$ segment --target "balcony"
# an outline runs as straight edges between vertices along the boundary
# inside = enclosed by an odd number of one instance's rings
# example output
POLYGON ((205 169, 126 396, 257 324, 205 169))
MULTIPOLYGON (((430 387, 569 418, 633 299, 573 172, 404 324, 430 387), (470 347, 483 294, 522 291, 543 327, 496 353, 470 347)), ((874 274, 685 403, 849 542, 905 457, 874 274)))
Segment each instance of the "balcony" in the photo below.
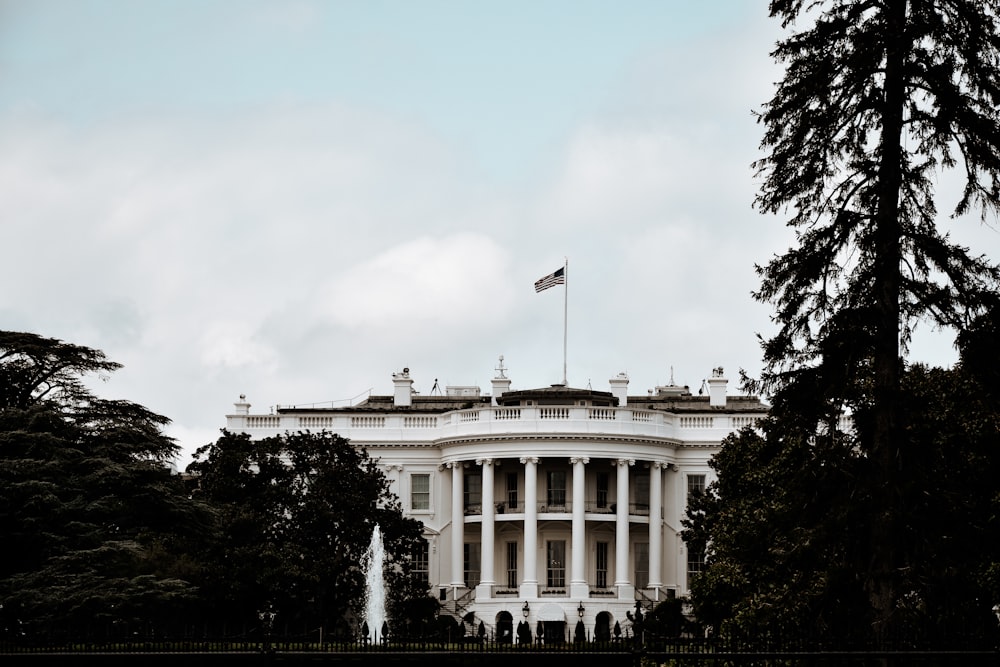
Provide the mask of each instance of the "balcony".
MULTIPOLYGON (((555 503, 541 502, 537 503, 536 510, 538 514, 571 514, 573 510, 573 501, 568 500, 555 503)), ((525 511, 524 503, 495 502, 494 507, 494 516, 516 515, 519 520, 525 511)), ((585 514, 604 514, 609 516, 615 516, 617 512, 617 503, 599 503, 593 500, 587 500, 585 504, 585 514)), ((629 516, 648 516, 650 509, 648 503, 629 503, 629 516)), ((463 513, 467 516, 482 516, 482 503, 470 503, 463 506, 463 513)))
POLYGON ((629 407, 623 408, 572 406, 496 407, 484 406, 432 415, 415 415, 402 413, 362 414, 332 410, 330 414, 298 413, 292 408, 286 408, 276 415, 253 415, 237 414, 227 416, 227 429, 267 435, 271 432, 310 430, 329 430, 353 441, 363 442, 374 440, 381 442, 424 440, 433 441, 502 435, 559 433, 584 435, 593 434, 669 439, 674 438, 693 441, 720 440, 731 431, 737 430, 763 417, 764 413, 674 415, 667 412, 629 407))

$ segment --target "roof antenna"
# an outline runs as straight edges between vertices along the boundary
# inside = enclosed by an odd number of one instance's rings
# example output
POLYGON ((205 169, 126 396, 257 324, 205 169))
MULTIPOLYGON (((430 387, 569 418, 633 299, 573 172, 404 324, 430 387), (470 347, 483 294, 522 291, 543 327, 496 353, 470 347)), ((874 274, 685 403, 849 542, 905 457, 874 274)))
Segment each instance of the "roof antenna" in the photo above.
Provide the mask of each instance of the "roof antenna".
POLYGON ((506 379, 505 370, 507 370, 503 363, 504 361, 504 357, 501 353, 499 356, 499 364, 495 369, 497 372, 497 379, 506 379))

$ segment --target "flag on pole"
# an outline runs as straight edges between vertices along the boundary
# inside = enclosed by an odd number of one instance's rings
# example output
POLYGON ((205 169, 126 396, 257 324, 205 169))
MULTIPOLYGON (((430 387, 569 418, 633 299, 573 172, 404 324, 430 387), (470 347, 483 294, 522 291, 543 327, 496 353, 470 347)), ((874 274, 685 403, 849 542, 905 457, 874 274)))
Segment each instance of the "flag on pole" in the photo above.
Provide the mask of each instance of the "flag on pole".
POLYGON ((565 283, 565 267, 562 267, 554 272, 540 279, 534 283, 536 293, 557 285, 565 283))

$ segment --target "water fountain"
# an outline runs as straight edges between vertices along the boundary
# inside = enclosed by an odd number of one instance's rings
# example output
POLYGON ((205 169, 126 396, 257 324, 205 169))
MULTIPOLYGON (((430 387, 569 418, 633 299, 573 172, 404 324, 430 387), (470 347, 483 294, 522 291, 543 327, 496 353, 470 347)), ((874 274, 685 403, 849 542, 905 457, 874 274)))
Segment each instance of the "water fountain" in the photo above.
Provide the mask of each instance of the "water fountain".
POLYGON ((370 543, 367 551, 362 561, 362 566, 366 581, 364 621, 368 629, 368 635, 366 639, 373 642, 377 639, 384 640, 385 629, 387 622, 385 607, 385 594, 384 569, 385 555, 380 526, 376 524, 373 529, 370 543))

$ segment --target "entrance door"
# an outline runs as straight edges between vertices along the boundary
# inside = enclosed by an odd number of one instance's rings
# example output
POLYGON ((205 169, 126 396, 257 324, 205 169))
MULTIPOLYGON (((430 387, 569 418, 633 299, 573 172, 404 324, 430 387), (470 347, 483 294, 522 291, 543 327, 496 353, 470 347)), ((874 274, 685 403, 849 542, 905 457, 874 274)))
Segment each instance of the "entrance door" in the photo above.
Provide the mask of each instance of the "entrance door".
POLYGON ((597 615, 595 624, 594 633, 595 641, 610 641, 611 637, 611 613, 604 611, 597 615))
POLYGON ((544 633, 544 643, 547 645, 560 645, 565 643, 565 639, 566 625, 565 621, 543 621, 544 633))
POLYGON ((496 638, 499 643, 507 644, 512 643, 513 637, 513 622, 512 615, 506 611, 502 611, 495 617, 496 634, 496 638))

